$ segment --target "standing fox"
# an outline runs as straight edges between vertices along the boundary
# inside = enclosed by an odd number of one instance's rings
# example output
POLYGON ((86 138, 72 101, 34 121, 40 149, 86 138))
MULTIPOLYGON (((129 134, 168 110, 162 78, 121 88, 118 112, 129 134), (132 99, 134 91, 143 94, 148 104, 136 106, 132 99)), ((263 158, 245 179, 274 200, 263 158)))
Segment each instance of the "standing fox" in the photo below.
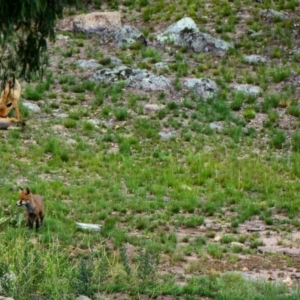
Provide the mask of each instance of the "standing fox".
POLYGON ((26 207, 25 214, 27 218, 28 222, 29 229, 33 229, 34 223, 35 221, 36 227, 36 231, 38 230, 41 225, 43 225, 44 213, 44 203, 43 198, 39 195, 35 195, 30 192, 29 188, 24 189, 20 188, 20 195, 19 199, 17 203, 18 206, 24 206, 26 207))
POLYGON ((18 103, 21 93, 21 88, 20 84, 17 79, 16 80, 13 76, 6 81, 4 90, 1 94, 0 99, 0 117, 2 118, 6 118, 10 111, 11 111, 14 107, 15 111, 16 118, 9 118, 10 123, 11 122, 20 121, 20 113, 18 103))

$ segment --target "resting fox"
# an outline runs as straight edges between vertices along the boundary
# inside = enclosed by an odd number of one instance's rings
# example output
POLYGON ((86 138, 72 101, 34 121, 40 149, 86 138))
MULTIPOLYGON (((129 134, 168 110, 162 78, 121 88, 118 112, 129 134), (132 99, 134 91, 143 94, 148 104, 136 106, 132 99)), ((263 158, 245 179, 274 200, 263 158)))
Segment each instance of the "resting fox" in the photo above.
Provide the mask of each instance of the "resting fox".
POLYGON ((43 226, 44 212, 44 203, 43 198, 39 195, 35 195, 30 192, 29 188, 24 189, 20 188, 20 195, 19 199, 17 203, 18 206, 24 206, 26 207, 25 214, 27 218, 28 222, 29 229, 33 229, 34 223, 35 221, 36 227, 35 225, 36 231, 37 231, 42 224, 43 226))
POLYGON ((18 103, 21 93, 21 87, 19 81, 13 77, 11 77, 6 81, 4 91, 2 91, 0 98, 0 118, 6 118, 10 112, 14 107, 15 111, 16 118, 8 118, 8 121, 13 122, 20 121, 20 113, 18 103))

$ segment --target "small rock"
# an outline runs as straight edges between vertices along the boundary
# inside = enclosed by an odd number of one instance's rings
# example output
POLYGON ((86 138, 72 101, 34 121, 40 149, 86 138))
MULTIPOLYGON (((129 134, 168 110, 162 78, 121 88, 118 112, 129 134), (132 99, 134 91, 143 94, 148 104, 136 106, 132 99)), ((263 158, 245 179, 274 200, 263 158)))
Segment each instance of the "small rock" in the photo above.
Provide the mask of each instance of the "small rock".
POLYGON ((59 124, 55 125, 54 125, 51 127, 53 131, 61 132, 64 131, 65 127, 62 125, 57 125, 59 124))
POLYGON ((83 295, 81 295, 77 297, 76 300, 92 300, 88 297, 83 295))
POLYGON ((57 117, 60 118, 66 118, 69 116, 65 113, 59 113, 54 115, 57 117))
POLYGON ((275 18, 282 20, 287 20, 289 19, 285 14, 272 9, 267 9, 262 11, 262 15, 264 18, 271 19, 277 19, 275 18))
POLYGON ((221 122, 213 122, 209 124, 209 128, 210 128, 218 132, 221 132, 223 130, 223 126, 221 122))
POLYGON ((153 66, 154 68, 159 69, 169 69, 168 64, 164 62, 157 62, 159 63, 155 63, 153 66))
POLYGON ((88 60, 79 60, 76 62, 77 66, 81 67, 82 68, 97 69, 102 66, 100 65, 102 64, 99 64, 95 59, 92 59, 88 60))
POLYGON ((199 95, 203 97, 203 99, 207 99, 214 96, 219 89, 215 81, 205 78, 190 78, 192 79, 188 79, 184 82, 184 86, 190 89, 194 89, 193 90, 197 95, 199 95))
POLYGON ((67 40, 71 37, 62 34, 58 34, 56 37, 57 40, 67 40))
POLYGON ((249 63, 252 64, 265 63, 267 61, 266 58, 260 55, 250 55, 248 56, 244 56, 244 60, 249 63))
POLYGON ((239 247, 243 248, 246 246, 244 244, 237 242, 231 242, 231 246, 235 247, 239 247))
POLYGON ((215 236, 213 240, 217 242, 221 240, 221 236, 215 236))
POLYGON ((82 229, 90 230, 95 231, 100 231, 102 226, 103 225, 95 224, 83 223, 79 222, 75 222, 77 226, 78 227, 82 229))
POLYGON ((66 140, 67 145, 68 144, 73 145, 77 144, 76 140, 69 138, 66 140))
POLYGON ((100 121, 96 119, 88 119, 87 122, 92 124, 96 126, 100 124, 100 121))
POLYGON ((255 38, 255 37, 259 37, 263 35, 261 32, 257 32, 253 30, 252 31, 251 29, 247 31, 247 34, 252 37, 255 38))
POLYGON ((177 136, 177 133, 175 132, 159 132, 159 136, 160 136, 162 140, 167 140, 169 139, 177 136))
POLYGON ((236 91, 240 91, 244 93, 245 94, 257 96, 262 93, 262 89, 260 87, 252 85, 246 84, 236 84, 238 85, 234 85, 233 87, 236 91))
POLYGON ((151 103, 147 104, 144 107, 144 111, 147 112, 155 112, 164 108, 166 106, 157 104, 149 104, 151 103))
POLYGON ((284 282, 288 287, 292 287, 293 285, 293 280, 291 279, 292 278, 288 276, 287 278, 283 280, 283 284, 284 282))
POLYGON ((30 102, 24 101, 22 103, 24 107, 28 108, 28 109, 33 111, 35 112, 39 112, 41 111, 40 107, 36 104, 30 102))
POLYGON ((110 57, 110 60, 111 64, 116 65, 122 65, 122 60, 116 57, 110 57))

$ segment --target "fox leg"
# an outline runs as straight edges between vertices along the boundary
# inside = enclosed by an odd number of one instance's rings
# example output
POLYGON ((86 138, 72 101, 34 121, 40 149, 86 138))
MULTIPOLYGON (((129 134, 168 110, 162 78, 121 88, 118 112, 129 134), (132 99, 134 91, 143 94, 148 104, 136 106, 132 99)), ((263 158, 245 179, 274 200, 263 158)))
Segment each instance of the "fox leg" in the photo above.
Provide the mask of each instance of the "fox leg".
POLYGON ((17 101, 13 101, 13 104, 12 104, 15 110, 15 114, 17 121, 20 121, 20 113, 18 103, 17 101))
POLYGON ((37 215, 35 220, 36 226, 36 230, 37 232, 40 226, 39 218, 37 215))
POLYGON ((44 215, 42 212, 40 215, 40 225, 43 226, 44 215))
POLYGON ((28 225, 29 229, 33 229, 34 221, 34 217, 33 219, 30 215, 28 218, 28 225))

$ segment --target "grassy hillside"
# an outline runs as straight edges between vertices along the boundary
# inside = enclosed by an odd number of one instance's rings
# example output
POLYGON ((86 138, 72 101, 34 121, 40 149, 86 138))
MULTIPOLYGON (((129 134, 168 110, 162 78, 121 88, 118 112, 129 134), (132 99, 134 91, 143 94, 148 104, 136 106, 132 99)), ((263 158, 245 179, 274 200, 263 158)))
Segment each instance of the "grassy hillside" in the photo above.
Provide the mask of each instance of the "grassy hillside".
POLYGON ((149 39, 149 46, 136 45, 126 48, 118 48, 112 44, 100 45, 99 38, 65 32, 57 32, 70 38, 49 45, 50 66, 42 82, 36 78, 30 83, 22 82, 21 113, 27 124, 24 131, 13 130, 1 131, 1 197, 2 207, 0 211, 1 257, 0 270, 2 294, 17 299, 75 299, 79 294, 95 299, 259 299, 270 300, 299 299, 298 279, 300 275, 299 244, 300 175, 299 88, 299 1, 195 1, 167 1, 127 0, 90 3, 91 7, 66 10, 66 16, 97 10, 120 10, 123 24, 136 26, 149 39), (110 57, 118 57, 128 67, 145 68, 170 79, 174 87, 171 91, 150 92, 126 88, 123 82, 102 85, 88 80, 94 71, 80 69, 75 65, 78 59, 95 59, 105 67, 112 67, 110 57), (200 29, 234 44, 235 48, 224 54, 194 53, 185 48, 172 45, 157 47, 154 36, 184 16, 192 17, 200 29), (19 185, 45 197, 46 209, 45 225, 37 234, 26 228, 22 209, 16 206, 19 185), (215 80, 221 90, 216 96, 205 101, 183 87, 183 78, 209 78, 215 80), (263 91, 257 98, 233 91, 232 85, 237 83, 258 85, 263 91), (103 225, 100 233, 76 228, 75 221, 103 225), (289 18, 264 18, 260 12, 269 8, 283 12, 289 18), (245 61, 244 55, 259 54, 268 58, 264 64, 250 64, 245 61), (167 62, 170 69, 154 70, 153 64, 160 61, 167 62), (22 101, 39 105, 40 111, 34 112, 23 105, 22 101), (149 103, 157 105, 158 109, 150 112, 144 106, 149 103), (162 138, 160 133, 171 133, 171 138, 162 138))

